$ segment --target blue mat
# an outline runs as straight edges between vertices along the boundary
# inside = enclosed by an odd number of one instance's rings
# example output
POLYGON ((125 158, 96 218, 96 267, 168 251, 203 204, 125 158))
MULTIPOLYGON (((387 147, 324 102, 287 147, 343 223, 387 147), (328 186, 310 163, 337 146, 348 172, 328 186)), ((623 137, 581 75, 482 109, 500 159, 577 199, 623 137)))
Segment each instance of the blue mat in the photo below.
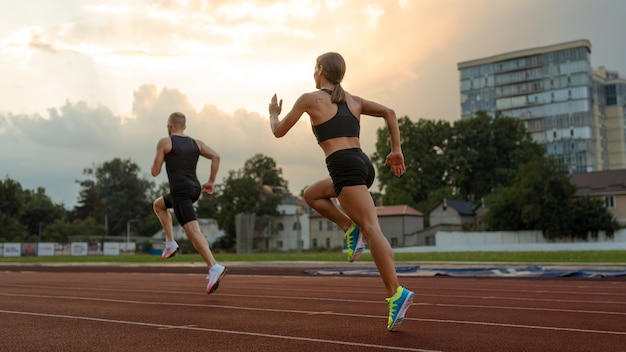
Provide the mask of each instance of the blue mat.
MULTIPOLYGON (((626 276, 626 271, 586 269, 574 269, 570 270, 562 269, 546 269, 539 266, 530 266, 523 268, 489 267, 483 268, 422 268, 418 266, 405 266, 395 268, 399 276, 410 276, 414 277, 425 276, 446 276, 469 277, 567 277, 600 278, 626 276)), ((351 268, 349 269, 332 269, 304 270, 307 275, 329 275, 378 276, 380 272, 375 268, 351 268)))

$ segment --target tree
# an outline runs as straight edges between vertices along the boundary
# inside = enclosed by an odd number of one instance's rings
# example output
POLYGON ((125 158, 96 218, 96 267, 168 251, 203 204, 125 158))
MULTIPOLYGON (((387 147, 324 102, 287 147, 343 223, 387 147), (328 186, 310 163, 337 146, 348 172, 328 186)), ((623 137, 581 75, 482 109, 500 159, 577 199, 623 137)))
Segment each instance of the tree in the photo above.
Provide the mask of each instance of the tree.
POLYGON ((105 228, 103 224, 99 223, 92 217, 87 217, 87 218, 73 223, 69 223, 60 219, 55 220, 53 223, 45 227, 43 236, 45 237, 47 241, 62 243, 69 242, 73 240, 85 240, 91 237, 101 237, 105 235, 105 228))
POLYGON ((220 227, 225 233, 225 237, 220 239, 217 246, 226 249, 232 249, 236 242, 236 233, 235 216, 240 213, 251 213, 256 214, 258 220, 266 216, 277 215, 277 207, 286 194, 287 183, 282 177, 282 170, 277 167, 274 159, 258 154, 245 162, 243 167, 237 171, 230 170, 227 176, 222 183, 217 185, 215 193, 210 196, 203 196, 202 201, 198 203, 198 214, 214 215, 220 227))
POLYGON ((459 199, 473 201, 480 199, 499 187, 511 185, 518 166, 536 155, 543 155, 545 151, 541 146, 532 141, 522 122, 517 119, 501 116, 499 112, 493 118, 484 112, 478 112, 474 118, 458 121, 453 124, 443 121, 420 120, 413 124, 406 116, 398 120, 407 170, 405 174, 399 178, 393 176, 384 164, 386 155, 390 152, 387 129, 378 129, 376 148, 372 160, 376 166, 385 204, 407 204, 426 213, 442 200, 441 196, 451 199, 459 199))
MULTIPOLYGON (((30 237, 39 239, 41 233, 42 234, 43 230, 47 225, 53 223, 55 220, 66 219, 66 209, 60 204, 54 204, 49 196, 45 194, 45 189, 40 187, 35 191, 28 190, 24 191, 24 205, 20 220, 23 225, 27 227, 30 237)), ((40 240, 50 240, 43 236, 40 240)))
POLYGON ((262 154, 257 154, 246 161, 243 167, 243 174, 252 177, 260 183, 260 184, 269 186, 275 188, 282 188, 276 191, 286 192, 288 187, 288 182, 282 178, 282 169, 278 167, 276 163, 273 159, 262 154))
POLYGON ((538 144, 533 142, 522 121, 514 118, 504 117, 498 112, 492 117, 483 111, 479 111, 474 118, 456 121, 453 127, 454 134, 451 140, 446 157, 448 164, 455 166, 448 168, 451 183, 465 199, 472 201, 481 198, 490 193, 497 187, 510 185, 520 164, 528 161, 535 156, 545 154, 545 150, 538 144))
POLYGON ((610 238, 620 226, 616 220, 607 209, 604 204, 600 199, 595 199, 588 197, 583 197, 573 202, 572 219, 570 223, 570 231, 572 238, 576 239, 587 240, 590 234, 593 239, 597 239, 599 231, 605 231, 610 238))
POLYGON ((103 164, 84 169, 83 174, 90 178, 78 182, 81 187, 79 202, 79 206, 76 207, 75 212, 79 218, 93 217, 100 224, 108 223, 108 234, 122 235, 126 233, 127 221, 134 219, 142 219, 152 212, 152 199, 149 199, 150 191, 154 186, 152 182, 140 176, 140 169, 138 165, 130 160, 123 160, 116 158, 103 164))
POLYGON ((537 156, 527 163, 521 165, 511 186, 501 188, 490 197, 487 206, 489 210, 485 218, 489 230, 541 230, 547 239, 554 239, 570 236, 570 223, 572 216, 572 197, 576 189, 570 182, 563 171, 556 164, 553 160, 542 155, 537 156))
POLYGON ((20 241, 26 238, 28 233, 27 228, 20 223, 19 219, 23 211, 24 197, 22 188, 20 183, 13 180, 7 176, 3 181, 0 181, 0 222, 2 225, 0 228, 0 240, 14 241, 20 241))
POLYGON ((376 151, 372 156, 372 161, 376 167, 384 204, 392 205, 397 204, 407 204, 419 209, 418 204, 423 201, 428 199, 428 194, 430 190, 447 186, 446 179, 446 161, 442 155, 446 152, 448 140, 452 137, 452 130, 449 123, 441 121, 420 120, 415 124, 406 116, 398 120, 405 163, 407 168, 405 174, 399 178, 392 175, 385 163, 385 159, 391 148, 387 130, 382 128, 377 131, 376 151))

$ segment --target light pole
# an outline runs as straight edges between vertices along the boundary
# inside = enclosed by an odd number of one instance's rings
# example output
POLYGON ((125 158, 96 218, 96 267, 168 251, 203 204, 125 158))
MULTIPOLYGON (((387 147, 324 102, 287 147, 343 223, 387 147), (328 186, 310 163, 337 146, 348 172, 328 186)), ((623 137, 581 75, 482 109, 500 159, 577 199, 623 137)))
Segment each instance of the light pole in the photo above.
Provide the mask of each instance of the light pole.
POLYGON ((130 235, 130 225, 132 222, 136 222, 140 220, 137 219, 131 219, 127 221, 127 232, 126 247, 126 251, 129 251, 130 235))

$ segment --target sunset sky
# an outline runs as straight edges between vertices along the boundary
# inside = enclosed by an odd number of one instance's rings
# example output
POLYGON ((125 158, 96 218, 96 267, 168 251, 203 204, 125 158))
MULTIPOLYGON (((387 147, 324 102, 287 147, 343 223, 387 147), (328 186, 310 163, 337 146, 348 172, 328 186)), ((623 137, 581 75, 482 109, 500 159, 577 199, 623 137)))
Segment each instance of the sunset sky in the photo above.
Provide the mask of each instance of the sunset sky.
MULTIPOLYGON (((581 39, 590 39, 592 67, 605 66, 626 77, 626 48, 624 44, 626 0, 442 0, 234 1, 170 0, 154 1, 24 0, 0 4, 0 176, 18 180, 24 189, 44 188, 53 201, 70 208, 76 205, 79 188, 75 180, 85 179, 83 169, 118 157, 135 161, 148 178, 157 140, 166 135, 166 118, 173 110, 188 115, 188 134, 204 141, 223 157, 218 180, 259 152, 276 160, 293 193, 298 194, 303 187, 327 175, 322 152, 316 144, 306 115, 285 138, 277 139, 270 132, 267 107, 273 93, 284 100, 284 113, 301 94, 315 89, 312 77, 316 56, 328 51, 339 51, 348 62, 343 85, 347 91, 393 108, 399 117, 454 121, 460 119, 459 82, 457 63, 511 51, 581 39)), ((375 129, 385 126, 379 118, 362 118, 362 147, 367 154, 374 153, 375 129)), ((208 176, 210 162, 200 161, 198 174, 203 182, 208 176)), ((154 180, 158 183, 166 181, 165 172, 154 180)))

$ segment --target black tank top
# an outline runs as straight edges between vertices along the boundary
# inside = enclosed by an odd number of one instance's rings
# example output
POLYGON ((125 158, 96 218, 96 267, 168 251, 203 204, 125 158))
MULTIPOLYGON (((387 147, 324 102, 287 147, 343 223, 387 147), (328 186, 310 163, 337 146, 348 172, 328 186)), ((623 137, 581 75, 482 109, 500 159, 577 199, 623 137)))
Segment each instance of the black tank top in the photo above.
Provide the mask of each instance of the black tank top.
MULTIPOLYGON (((337 113, 329 120, 321 124, 312 126, 313 132, 317 139, 318 143, 330 139, 340 137, 359 137, 360 133, 360 122, 350 111, 346 102, 337 104, 338 108, 337 113)), ((323 89, 321 90, 327 93, 332 94, 331 90, 323 89)))
POLYGON ((196 168, 200 153, 198 146, 194 139, 186 136, 171 135, 172 148, 170 152, 166 154, 164 159, 166 164, 166 169, 170 186, 170 190, 176 190, 182 187, 201 187, 196 174, 196 168))

